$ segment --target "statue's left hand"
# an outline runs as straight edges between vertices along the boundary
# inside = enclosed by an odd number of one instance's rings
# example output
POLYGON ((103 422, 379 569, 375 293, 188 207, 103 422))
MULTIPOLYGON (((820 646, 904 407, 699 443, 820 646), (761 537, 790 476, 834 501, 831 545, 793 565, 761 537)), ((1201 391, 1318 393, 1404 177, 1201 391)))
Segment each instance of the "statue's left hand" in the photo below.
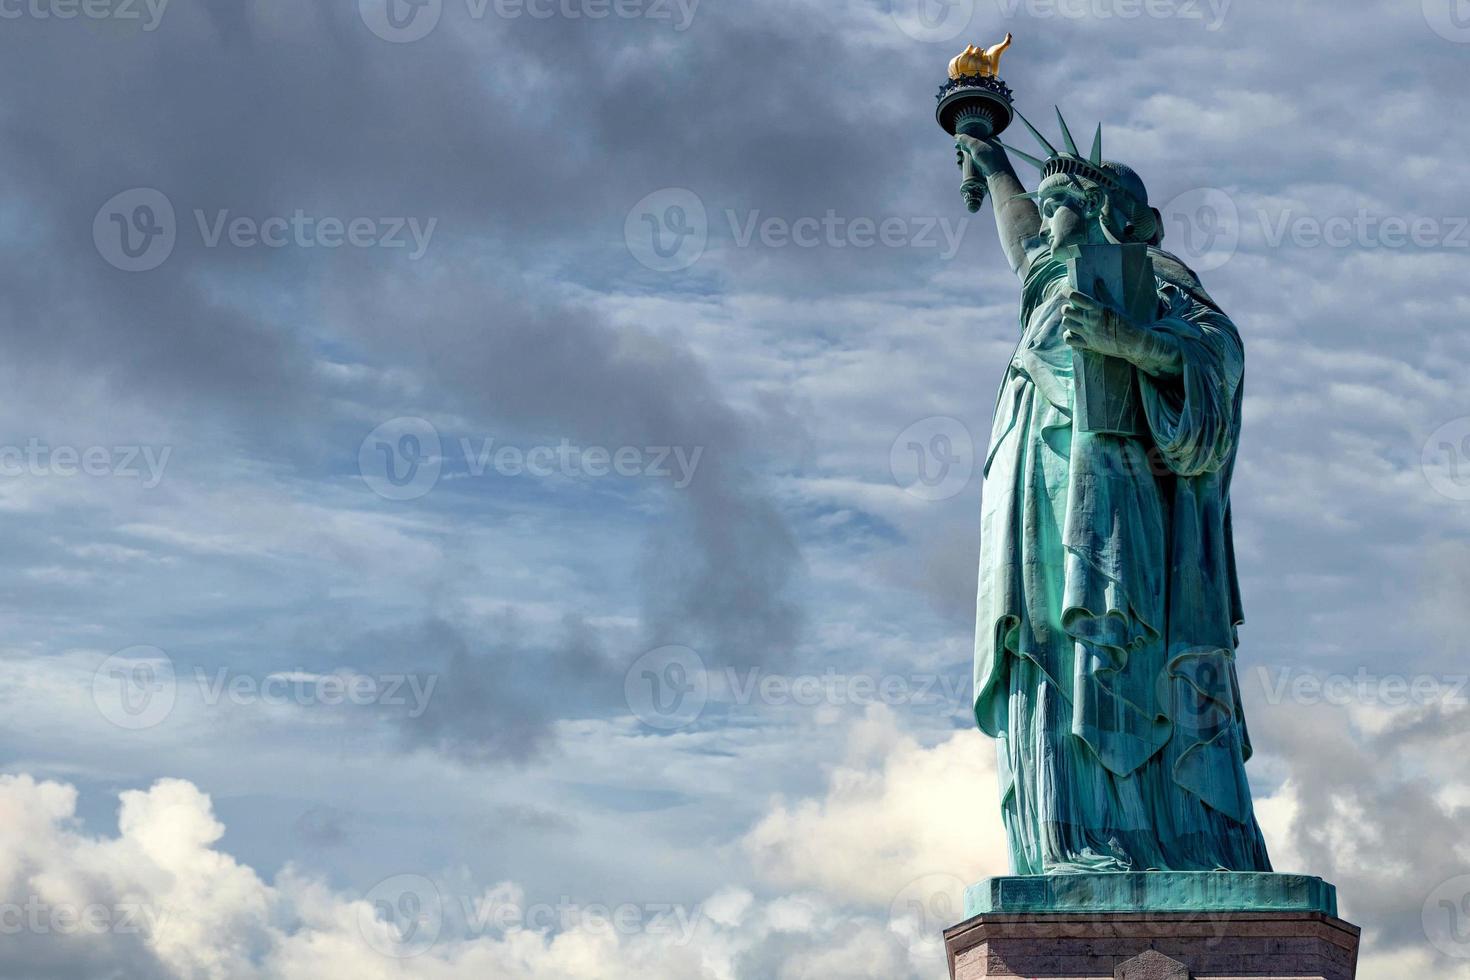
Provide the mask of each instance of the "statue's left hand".
POLYGON ((1063 339, 1072 347, 1131 360, 1150 347, 1153 332, 1148 325, 1135 323, 1114 307, 1075 289, 1068 289, 1062 312, 1063 339))
POLYGON ((1062 312, 1063 340, 1075 349, 1089 350, 1103 355, 1123 358, 1148 374, 1159 376, 1177 375, 1182 368, 1182 353, 1178 341, 1166 331, 1154 329, 1153 325, 1135 322, 1110 303, 1101 301, 1074 289, 1068 289, 1062 312))

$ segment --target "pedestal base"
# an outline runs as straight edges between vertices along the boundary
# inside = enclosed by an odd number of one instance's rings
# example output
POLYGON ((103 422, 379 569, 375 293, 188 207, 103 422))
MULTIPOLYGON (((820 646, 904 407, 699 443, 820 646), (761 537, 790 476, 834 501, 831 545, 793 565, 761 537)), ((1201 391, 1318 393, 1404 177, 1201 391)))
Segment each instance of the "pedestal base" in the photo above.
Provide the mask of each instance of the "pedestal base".
POLYGON ((1354 980, 1360 929, 1321 911, 1196 911, 1177 912, 1033 913, 983 913, 949 929, 944 933, 951 980, 1022 980, 1273 980, 1354 980))
POLYGON ((1320 912, 1329 916, 1337 916, 1336 887, 1316 876, 1271 872, 1193 872, 1151 871, 1147 872, 1088 872, 1051 875, 990 877, 965 889, 964 912, 967 918, 984 913, 1214 911, 1281 911, 1320 912))

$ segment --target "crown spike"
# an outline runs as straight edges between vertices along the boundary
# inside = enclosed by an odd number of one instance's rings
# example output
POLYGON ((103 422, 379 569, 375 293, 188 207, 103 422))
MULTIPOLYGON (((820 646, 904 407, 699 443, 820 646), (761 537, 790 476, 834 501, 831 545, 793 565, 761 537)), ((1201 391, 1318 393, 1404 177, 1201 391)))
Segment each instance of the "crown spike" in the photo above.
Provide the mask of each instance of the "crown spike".
POLYGON ((1049 156, 1056 156, 1058 151, 1056 149, 1029 121, 1019 110, 1014 110, 1017 118, 1020 118, 1027 128, 1035 138, 1048 152, 1049 156))
POLYGON ((1035 167, 1040 171, 1045 170, 1045 162, 1003 142, 1000 144, 1009 152, 1021 158, 1035 167))
POLYGON ((1068 152, 1075 157, 1080 155, 1069 129, 1061 112, 1059 106, 1054 106, 1061 133, 1068 152))
POLYGON ((1089 156, 1089 162, 1096 166, 1100 166, 1102 162, 1102 125, 1099 121, 1096 131, 1089 156))

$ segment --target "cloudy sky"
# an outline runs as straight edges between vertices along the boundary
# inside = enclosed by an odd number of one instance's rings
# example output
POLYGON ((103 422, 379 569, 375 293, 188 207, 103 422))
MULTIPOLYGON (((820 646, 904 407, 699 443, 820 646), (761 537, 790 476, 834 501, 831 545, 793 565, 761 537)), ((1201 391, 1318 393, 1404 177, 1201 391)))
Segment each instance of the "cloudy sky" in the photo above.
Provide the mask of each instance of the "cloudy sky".
POLYGON ((1461 0, 894 0, 0 0, 0 318, 3 639, 0 643, 0 972, 15 977, 940 978, 939 930, 955 921, 961 885, 1005 868, 990 746, 967 709, 982 457, 995 390, 1016 335, 1017 285, 1002 261, 989 214, 963 211, 952 147, 932 121, 933 93, 959 47, 1016 34, 1002 69, 1023 111, 1049 131, 1052 103, 1146 179, 1168 237, 1238 324, 1248 349, 1246 423, 1233 497, 1246 611, 1239 662, 1257 757, 1248 766, 1276 867, 1328 877, 1365 939, 1362 977, 1470 977, 1470 666, 1470 332, 1470 120, 1470 7, 1461 0))

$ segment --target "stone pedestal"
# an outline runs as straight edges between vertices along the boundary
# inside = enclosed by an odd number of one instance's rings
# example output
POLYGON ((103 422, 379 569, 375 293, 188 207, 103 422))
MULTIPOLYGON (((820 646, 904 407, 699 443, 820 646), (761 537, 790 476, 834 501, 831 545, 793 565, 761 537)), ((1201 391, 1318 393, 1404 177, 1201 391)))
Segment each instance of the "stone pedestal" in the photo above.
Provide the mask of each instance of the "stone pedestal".
POLYGON ((1178 980, 1354 980, 1360 929, 1321 911, 1194 911, 979 913, 944 933, 951 980, 1021 980, 1178 980))

